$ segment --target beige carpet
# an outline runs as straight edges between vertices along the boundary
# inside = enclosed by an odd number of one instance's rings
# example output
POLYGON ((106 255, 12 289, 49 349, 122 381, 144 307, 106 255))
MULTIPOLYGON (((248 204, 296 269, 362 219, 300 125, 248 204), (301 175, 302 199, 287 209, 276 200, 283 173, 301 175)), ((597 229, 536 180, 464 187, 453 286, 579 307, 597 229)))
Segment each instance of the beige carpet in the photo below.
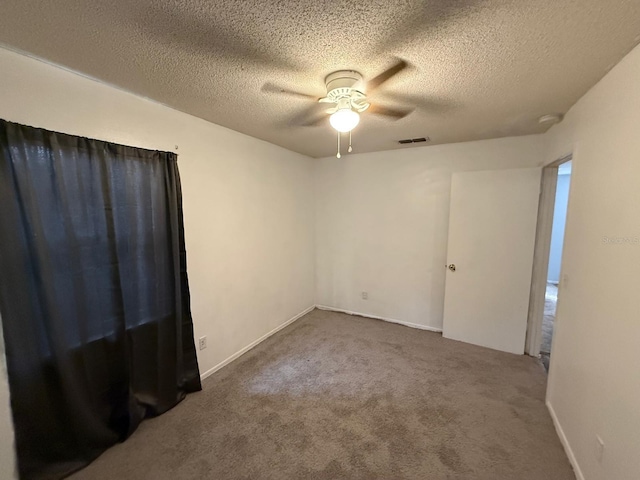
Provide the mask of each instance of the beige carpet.
POLYGON ((185 401, 161 417, 145 421, 128 441, 111 449, 84 470, 71 477, 75 480, 126 479, 215 479, 335 479, 508 480, 575 480, 544 403, 546 374, 536 359, 503 353, 444 339, 438 334, 364 318, 315 310, 207 379, 202 392, 188 396, 185 401))

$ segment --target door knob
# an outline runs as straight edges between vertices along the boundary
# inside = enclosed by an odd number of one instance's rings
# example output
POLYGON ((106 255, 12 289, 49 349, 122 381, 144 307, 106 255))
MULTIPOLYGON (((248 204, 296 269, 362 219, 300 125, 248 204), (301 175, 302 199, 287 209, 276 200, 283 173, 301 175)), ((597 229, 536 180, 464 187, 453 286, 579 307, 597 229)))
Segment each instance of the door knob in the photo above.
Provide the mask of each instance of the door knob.
POLYGON ((453 272, 457 271, 456 270, 456 268, 455 264, 450 264, 449 266, 448 264, 448 269, 453 272))

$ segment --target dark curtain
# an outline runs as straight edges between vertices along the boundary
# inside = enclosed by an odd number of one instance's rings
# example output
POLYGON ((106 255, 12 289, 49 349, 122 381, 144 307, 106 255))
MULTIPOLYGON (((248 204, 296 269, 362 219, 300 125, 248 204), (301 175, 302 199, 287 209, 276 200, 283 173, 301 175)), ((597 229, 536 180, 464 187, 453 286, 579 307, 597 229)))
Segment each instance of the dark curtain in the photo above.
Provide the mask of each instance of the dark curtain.
POLYGON ((108 447, 127 438, 145 417, 159 415, 176 405, 189 392, 201 390, 194 343, 186 265, 180 183, 176 154, 140 149, 28 127, 0 120, 0 309, 4 333, 19 470, 22 479, 59 479, 85 466, 108 447))

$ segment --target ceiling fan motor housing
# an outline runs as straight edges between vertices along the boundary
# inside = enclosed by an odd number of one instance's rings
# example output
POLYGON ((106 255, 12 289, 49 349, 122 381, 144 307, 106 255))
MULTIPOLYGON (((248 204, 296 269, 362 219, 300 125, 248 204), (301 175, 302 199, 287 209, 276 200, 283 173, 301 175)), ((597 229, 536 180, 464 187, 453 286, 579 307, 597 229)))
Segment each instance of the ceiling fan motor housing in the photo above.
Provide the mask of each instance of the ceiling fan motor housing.
POLYGON ((350 89, 354 88, 358 82, 362 82, 362 75, 356 71, 350 70, 344 70, 340 71, 337 71, 330 74, 326 77, 325 82, 328 93, 335 89, 345 88, 350 89))
POLYGON ((327 76, 325 80, 327 91, 327 95, 322 101, 338 104, 338 108, 344 108, 343 105, 347 99, 350 103, 353 109, 359 112, 366 110, 369 106, 364 93, 358 89, 363 87, 362 76, 359 72, 349 70, 334 72, 327 76))

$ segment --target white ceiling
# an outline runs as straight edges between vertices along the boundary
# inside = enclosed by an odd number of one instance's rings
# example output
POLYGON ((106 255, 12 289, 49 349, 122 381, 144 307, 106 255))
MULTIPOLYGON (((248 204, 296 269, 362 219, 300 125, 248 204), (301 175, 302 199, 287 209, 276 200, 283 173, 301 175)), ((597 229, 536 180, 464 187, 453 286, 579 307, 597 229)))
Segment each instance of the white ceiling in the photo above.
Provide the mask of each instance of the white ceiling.
POLYGON ((335 154, 335 132, 327 125, 300 128, 291 122, 314 104, 307 99, 261 91, 266 82, 320 96, 325 93, 323 78, 336 69, 356 69, 369 79, 402 58, 413 65, 380 87, 375 100, 385 105, 419 105, 410 116, 395 122, 365 112, 354 134, 354 151, 364 152, 413 147, 398 145, 399 139, 429 136, 434 144, 543 132, 547 127, 537 124, 539 115, 565 112, 640 40, 640 0, 371 0, 367 1, 273 0, 103 0, 97 3, 80 0, 14 0, 2 4, 0 19, 0 42, 213 122, 314 157, 335 154), (410 101, 393 102, 402 94, 410 101))

